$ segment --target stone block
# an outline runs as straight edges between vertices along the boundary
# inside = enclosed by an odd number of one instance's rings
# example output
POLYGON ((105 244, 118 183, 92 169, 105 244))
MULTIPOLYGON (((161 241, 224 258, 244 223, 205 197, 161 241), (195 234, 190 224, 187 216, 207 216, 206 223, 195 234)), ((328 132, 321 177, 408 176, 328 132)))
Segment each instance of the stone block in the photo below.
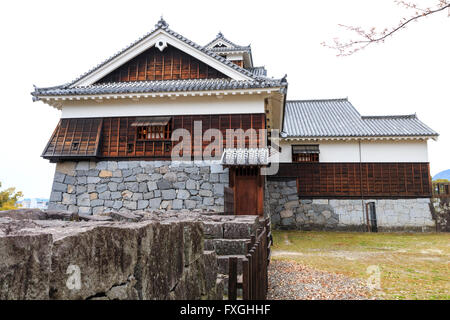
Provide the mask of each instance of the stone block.
POLYGON ((143 198, 143 194, 141 193, 134 193, 132 197, 132 200, 135 201, 142 200, 143 198))
POLYGON ((185 205, 186 209, 195 209, 196 207, 196 201, 192 200, 185 200, 185 205))
POLYGON ((111 198, 111 193, 110 191, 106 191, 99 194, 99 199, 108 200, 112 199, 111 198))
POLYGON ((293 216, 293 210, 291 209, 286 209, 280 212, 281 219, 282 218, 289 218, 293 216))
POLYGON ((87 183, 90 184, 97 184, 99 183, 101 179, 98 177, 87 177, 87 183))
POLYGON ((172 205, 172 209, 177 210, 179 210, 183 208, 183 200, 179 199, 175 199, 174 201, 173 199, 172 205))
POLYGON ((186 181, 186 189, 191 190, 196 190, 197 188, 197 182, 191 179, 190 179, 186 181))
POLYGON ((77 195, 73 194, 64 193, 62 197, 62 203, 66 205, 75 205, 77 201, 76 198, 76 196, 77 195))
POLYGON ((219 196, 223 196, 224 194, 224 184, 219 184, 217 183, 213 185, 213 189, 214 195, 219 196))
POLYGON ((162 209, 171 210, 172 208, 172 201, 170 200, 165 200, 161 202, 161 207, 162 209))
POLYGON ((108 190, 108 184, 97 184, 96 186, 96 190, 98 193, 102 193, 108 190))
POLYGON ((155 181, 151 181, 147 183, 148 190, 151 191, 158 189, 157 183, 155 181))
POLYGON ((162 180, 157 182, 157 186, 159 190, 167 190, 171 188, 172 188, 172 183, 168 181, 164 180, 162 180))
POLYGON ((189 198, 190 197, 190 193, 186 190, 178 190, 177 197, 177 199, 182 199, 184 200, 189 198))
POLYGON ((101 170, 99 173, 99 177, 102 178, 108 178, 113 176, 113 175, 112 171, 105 170, 101 170))
POLYGON ((168 172, 163 175, 163 179, 171 183, 173 183, 177 182, 177 177, 176 173, 172 172, 168 172))
POLYGON ((180 182, 175 182, 173 185, 174 188, 177 189, 186 189, 186 182, 182 181, 180 182))
POLYGON ((132 192, 138 192, 139 190, 139 184, 136 182, 126 182, 125 185, 127 190, 131 191, 132 192))
POLYGON ((88 215, 92 214, 92 208, 90 207, 85 207, 79 206, 79 208, 78 213, 80 214, 84 214, 88 215))
POLYGON ((67 185, 62 183, 56 182, 54 182, 52 187, 52 191, 55 192, 67 192, 67 185))
POLYGON ((58 192, 52 191, 49 200, 51 202, 61 202, 62 200, 62 192, 58 192))
POLYGON ((4 237, 0 237, 0 255, 2 263, 0 265, 0 300, 45 300, 49 299, 51 267, 52 257, 52 246, 53 238, 51 234, 38 234, 36 235, 19 235, 4 237))
POLYGON ((213 192, 209 190, 200 190, 199 193, 200 196, 203 197, 211 197, 213 196, 213 192))
POLYGON ((203 205, 209 206, 213 206, 214 204, 214 198, 210 197, 204 197, 203 200, 203 205))
POLYGON ((140 193, 144 193, 148 191, 147 184, 148 183, 142 182, 140 183, 139 184, 138 190, 140 193))
POLYGON ((172 200, 176 198, 176 193, 174 189, 171 189, 167 190, 162 190, 162 199, 165 200, 172 200))
POLYGON ((138 200, 137 205, 137 209, 140 210, 147 208, 149 204, 149 201, 147 200, 138 200))
POLYGON ((134 210, 138 209, 137 208, 137 202, 135 201, 130 201, 127 200, 123 201, 123 207, 127 209, 134 210))
POLYGON ((220 183, 229 183, 229 174, 227 173, 221 173, 223 174, 219 174, 219 179, 220 183))
POLYGON ((57 172, 72 176, 76 176, 75 175, 76 162, 65 161, 63 162, 58 162, 56 165, 55 173, 56 172, 57 172))
POLYGON ((205 182, 201 184, 200 188, 206 190, 210 190, 212 189, 212 185, 208 182, 205 182))
POLYGON ((162 199, 160 198, 154 198, 149 201, 149 207, 152 209, 158 209, 160 207, 162 199))

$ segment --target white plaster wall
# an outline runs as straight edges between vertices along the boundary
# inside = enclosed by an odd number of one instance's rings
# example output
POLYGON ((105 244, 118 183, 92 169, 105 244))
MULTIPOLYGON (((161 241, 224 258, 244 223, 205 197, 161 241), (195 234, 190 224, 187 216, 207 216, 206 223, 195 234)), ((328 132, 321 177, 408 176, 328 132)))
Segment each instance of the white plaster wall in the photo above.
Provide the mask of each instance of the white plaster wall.
MULTIPOLYGON (((427 145, 427 141, 394 141, 361 141, 361 162, 428 162, 427 145)), ((334 141, 302 142, 281 141, 280 145, 282 149, 280 156, 280 162, 292 162, 291 145, 300 144, 319 144, 320 154, 319 158, 321 162, 359 162, 359 146, 357 141, 334 141)))
POLYGON ((362 158, 362 162, 428 162, 427 141, 372 141, 370 142, 361 142, 362 158))
POLYGON ((187 114, 191 115, 212 114, 235 114, 264 113, 264 95, 258 95, 254 95, 224 96, 220 99, 214 96, 208 97, 178 97, 174 100, 167 97, 161 98, 143 98, 138 101, 134 101, 131 99, 112 99, 108 100, 104 99, 102 103, 94 100, 65 101, 62 107, 62 118, 112 117, 127 116, 147 116, 170 115, 183 115, 187 114))

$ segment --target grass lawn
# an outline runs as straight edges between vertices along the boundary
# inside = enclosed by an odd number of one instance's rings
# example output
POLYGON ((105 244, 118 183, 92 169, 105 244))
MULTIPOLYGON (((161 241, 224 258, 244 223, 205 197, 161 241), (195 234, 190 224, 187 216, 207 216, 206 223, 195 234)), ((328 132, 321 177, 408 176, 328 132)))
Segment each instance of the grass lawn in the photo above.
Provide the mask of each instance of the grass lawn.
POLYGON ((443 299, 450 300, 450 234, 442 233, 369 233, 335 232, 274 231, 273 259, 279 259, 294 260, 303 264, 320 270, 342 274, 365 281, 371 276, 367 272, 367 267, 375 265, 380 269, 381 290, 372 290, 374 296, 383 299, 443 299))

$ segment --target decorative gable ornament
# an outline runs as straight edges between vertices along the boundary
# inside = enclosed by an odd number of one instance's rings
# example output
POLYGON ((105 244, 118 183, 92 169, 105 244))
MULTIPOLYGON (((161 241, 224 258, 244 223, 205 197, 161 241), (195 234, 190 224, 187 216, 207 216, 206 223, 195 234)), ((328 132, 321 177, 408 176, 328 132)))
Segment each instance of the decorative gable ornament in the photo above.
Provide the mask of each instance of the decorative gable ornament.
POLYGON ((164 37, 160 37, 162 38, 157 39, 155 45, 155 47, 159 49, 162 52, 166 47, 167 49, 167 41, 164 37))

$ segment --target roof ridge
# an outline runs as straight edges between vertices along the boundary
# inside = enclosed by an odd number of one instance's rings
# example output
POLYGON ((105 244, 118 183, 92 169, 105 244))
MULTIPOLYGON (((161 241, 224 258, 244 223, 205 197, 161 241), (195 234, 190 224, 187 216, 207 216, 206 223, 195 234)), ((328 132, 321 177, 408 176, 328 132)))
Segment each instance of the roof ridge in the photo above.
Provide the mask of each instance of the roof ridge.
MULTIPOLYGON (((86 88, 99 86, 114 85, 121 85, 128 86, 141 84, 156 83, 163 83, 196 82, 231 82, 242 83, 249 82, 247 83, 260 82, 279 82, 283 79, 274 79, 270 78, 247 80, 241 80, 221 78, 208 78, 204 79, 179 79, 157 80, 141 80, 137 81, 115 82, 109 82, 93 84, 86 86, 78 86, 73 88, 86 88)), ((56 89, 59 87, 53 87, 51 88, 38 88, 41 89, 56 89)))
POLYGON ((337 98, 319 99, 302 99, 286 100, 286 102, 304 102, 321 101, 348 101, 348 100, 347 96, 346 98, 337 98))
POLYGON ((391 119, 402 118, 417 119, 417 115, 415 114, 405 114, 403 115, 371 115, 361 116, 362 119, 391 119))

